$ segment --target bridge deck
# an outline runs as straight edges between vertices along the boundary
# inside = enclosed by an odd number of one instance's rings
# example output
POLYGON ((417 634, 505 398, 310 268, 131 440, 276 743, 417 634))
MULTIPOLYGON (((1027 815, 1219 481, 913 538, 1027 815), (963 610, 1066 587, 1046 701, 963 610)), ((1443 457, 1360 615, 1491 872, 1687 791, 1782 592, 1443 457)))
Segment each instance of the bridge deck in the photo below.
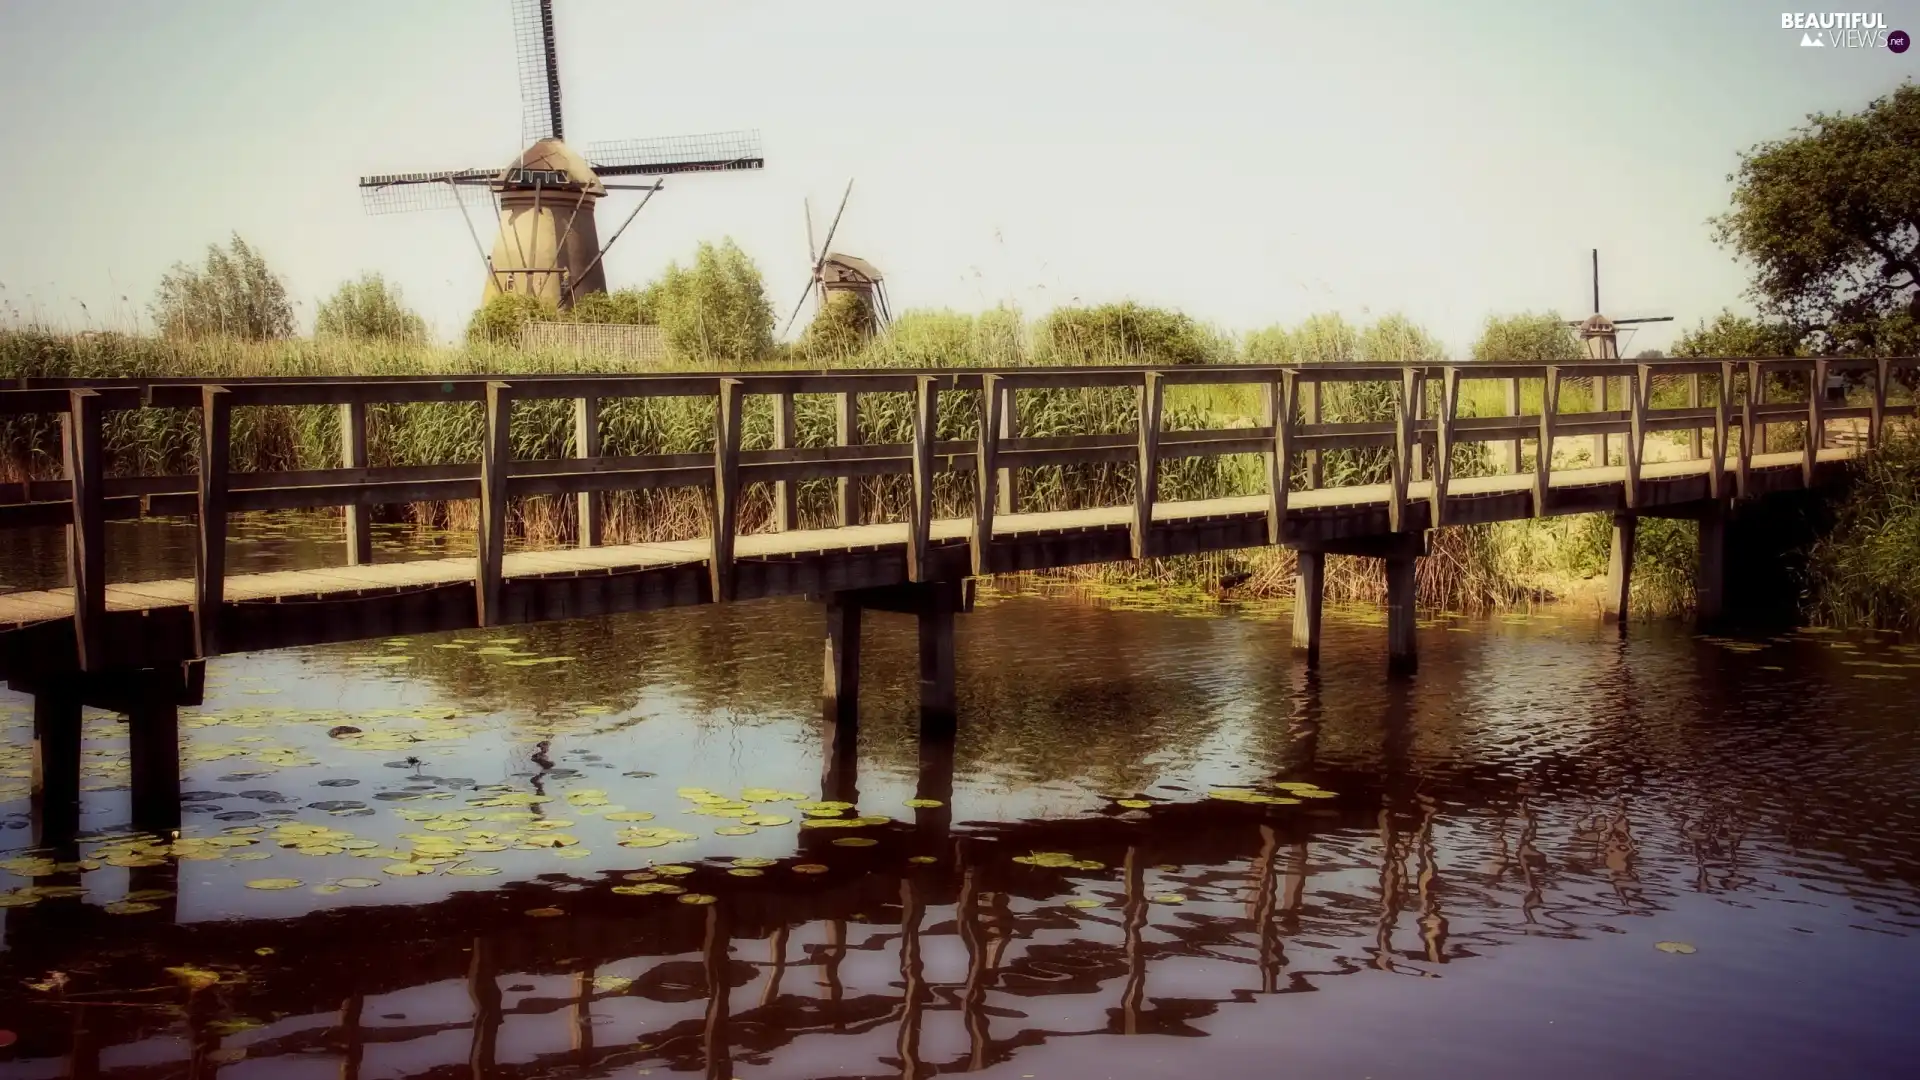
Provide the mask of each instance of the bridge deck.
MULTIPOLYGON (((380 597, 441 586, 466 585, 474 580, 474 558, 468 557, 278 571, 226 577, 226 601, 246 603, 380 597)), ((706 566, 712 553, 709 539, 509 553, 505 558, 505 579, 511 583, 706 566)), ((908 525, 903 522, 743 535, 736 541, 735 558, 772 560, 901 549, 908 541, 908 525)), ((999 515, 994 522, 995 543, 1028 541, 1098 530, 1125 530, 1135 510, 1128 505, 1069 511, 999 515)), ((1152 512, 1157 525, 1178 526, 1237 518, 1264 520, 1269 499, 1265 494, 1207 500, 1156 503, 1152 512)), ((107 607, 110 612, 154 612, 192 607, 195 582, 187 578, 108 584, 107 607)), ((70 617, 73 607, 71 588, 0 593, 0 629, 70 617)), ((1295 491, 1288 495, 1289 513, 1384 507, 1392 495, 1385 483, 1295 491)), ((1449 499, 1531 492, 1532 474, 1505 474, 1452 479, 1449 499)), ((1624 466, 1556 470, 1550 479, 1552 489, 1618 487, 1626 476, 1624 466)), ((1644 464, 1640 479, 1647 484, 1706 476, 1710 463, 1701 459, 1644 464)), ((941 519, 932 523, 932 539, 939 545, 967 541, 971 526, 968 519, 941 519)), ((1753 456, 1750 467, 1756 472, 1800 468, 1802 455, 1797 451, 1753 456)), ((1409 483, 1408 499, 1417 504, 1431 497, 1431 482, 1409 483)), ((1849 449, 1822 450, 1821 461, 1841 461, 1853 456, 1849 449)), ((1057 560, 1043 558, 1041 565, 1065 566, 1082 560, 1070 554, 1057 560)), ((1483 520, 1511 519, 1530 515, 1497 511, 1483 520)), ((1229 542, 1205 547, 1244 546, 1229 542)))

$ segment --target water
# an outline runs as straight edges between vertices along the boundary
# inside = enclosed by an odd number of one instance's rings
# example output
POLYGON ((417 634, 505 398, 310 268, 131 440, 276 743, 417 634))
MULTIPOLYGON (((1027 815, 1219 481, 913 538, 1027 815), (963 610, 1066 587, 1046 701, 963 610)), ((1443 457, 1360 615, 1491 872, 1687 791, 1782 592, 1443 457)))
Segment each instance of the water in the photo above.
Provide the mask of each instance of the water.
MULTIPOLYGON (((1407 682, 1383 677, 1382 629, 1362 615, 1331 618, 1321 673, 1311 676, 1289 654, 1282 612, 1203 617, 1010 595, 960 619, 961 734, 949 749, 915 739, 913 625, 901 616, 868 617, 858 769, 825 775, 818 719, 820 613, 803 602, 773 602, 224 658, 210 664, 207 703, 185 715, 185 842, 167 852, 127 832, 126 749, 115 717, 89 713, 84 841, 67 851, 31 850, 27 814, 28 702, 0 698, 1 1029, 0 1076, 632 1076, 671 1070, 719 1077, 1272 1075, 1341 1077, 1894 1076, 1920 1051, 1912 976, 1920 927, 1919 650, 1890 641, 1805 633, 1735 642, 1640 626, 1625 644, 1586 615, 1441 619, 1421 630, 1422 672, 1407 682), (851 795, 858 809, 819 819, 795 805, 851 795), (804 828, 860 815, 890 821, 804 828)), ((265 563, 306 540, 264 537, 265 563)))

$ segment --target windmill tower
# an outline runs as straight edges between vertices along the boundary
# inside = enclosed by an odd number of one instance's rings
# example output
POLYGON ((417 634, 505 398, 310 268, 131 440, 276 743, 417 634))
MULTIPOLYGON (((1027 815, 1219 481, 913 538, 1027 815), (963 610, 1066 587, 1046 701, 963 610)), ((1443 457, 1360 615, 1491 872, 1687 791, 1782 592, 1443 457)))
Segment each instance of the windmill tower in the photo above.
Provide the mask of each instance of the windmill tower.
MULTIPOLYGON (((1618 361, 1621 357, 1619 347, 1619 327, 1673 321, 1673 316, 1645 316, 1613 319, 1601 313, 1597 249, 1592 249, 1592 277, 1593 313, 1583 321, 1569 321, 1567 325, 1576 327, 1585 346, 1589 359, 1597 361, 1618 361)), ((1610 436, 1602 434, 1593 436, 1592 454, 1596 464, 1610 463, 1610 436)), ((1609 410, 1609 379, 1596 377, 1592 381, 1596 410, 1609 410)))
POLYGON ((570 307, 579 296, 606 289, 603 257, 662 184, 607 184, 606 178, 629 176, 657 177, 673 173, 763 168, 758 132, 741 131, 587 144, 584 157, 563 142, 563 120, 551 0, 511 0, 522 104, 522 141, 529 145, 503 168, 478 168, 365 176, 359 183, 367 213, 458 207, 464 214, 485 272, 482 302, 504 293, 531 294, 559 307, 570 307), (646 192, 605 245, 601 245, 595 218, 598 201, 614 190, 646 192), (482 246, 471 216, 476 208, 495 213, 499 227, 490 253, 482 246))
POLYGON ((823 244, 815 246, 810 204, 803 203, 806 219, 809 256, 812 266, 808 284, 783 330, 783 335, 790 329, 809 298, 817 297, 818 310, 824 310, 835 295, 846 294, 855 298, 863 309, 862 336, 883 330, 891 321, 882 273, 866 260, 850 255, 831 251, 831 244, 846 206, 853 184, 850 180, 823 244))

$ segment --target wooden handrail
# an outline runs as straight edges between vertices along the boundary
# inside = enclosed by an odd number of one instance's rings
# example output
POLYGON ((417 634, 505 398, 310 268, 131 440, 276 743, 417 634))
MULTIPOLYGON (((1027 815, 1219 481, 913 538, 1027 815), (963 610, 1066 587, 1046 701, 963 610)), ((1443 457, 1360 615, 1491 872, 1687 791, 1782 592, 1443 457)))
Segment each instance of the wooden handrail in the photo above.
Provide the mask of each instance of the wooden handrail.
POLYGON ((218 652, 227 516, 244 511, 344 506, 350 565, 373 558, 366 509, 376 504, 480 499, 475 583, 482 625, 504 618, 504 544, 508 500, 519 496, 575 497, 583 547, 602 543, 598 493, 676 487, 703 488, 712 500, 711 596, 720 601, 734 595, 733 554, 744 484, 774 484, 774 529, 798 528, 798 483, 834 480, 836 523, 862 523, 861 478, 909 475, 907 563, 910 581, 932 579, 934 481, 941 472, 977 475, 971 522, 973 573, 996 571, 995 518, 1012 513, 1020 470, 1073 465, 1133 463, 1130 553, 1143 558, 1163 551, 1156 529, 1157 481, 1163 460, 1251 453, 1266 459, 1269 543, 1285 542, 1296 464, 1317 487, 1322 456, 1342 449, 1383 452, 1388 469, 1387 515, 1393 531, 1446 524, 1456 445, 1498 443, 1508 473, 1522 471, 1524 443, 1533 443, 1532 512, 1547 514, 1556 439, 1621 437, 1625 447, 1621 504, 1639 507, 1648 433, 1686 432, 1690 456, 1707 458, 1708 491, 1714 499, 1751 494, 1753 458, 1771 424, 1804 427, 1799 470, 1811 485, 1831 421, 1865 419, 1869 446, 1882 442, 1887 418, 1920 412, 1889 404, 1890 389, 1920 367, 1917 357, 1737 358, 1605 362, 1225 365, 508 375, 99 379, 29 379, 0 392, 0 415, 60 414, 66 479, 0 484, 0 527, 71 525, 76 638, 84 666, 102 661, 105 521, 150 514, 191 515, 199 519, 194 630, 203 655, 218 652), (370 466, 367 447, 368 406, 401 403, 480 403, 485 416, 482 460, 427 466, 370 466), (232 409, 268 406, 335 406, 340 420, 339 467, 268 473, 229 472, 232 409), (713 452, 608 456, 601 442, 600 411, 609 398, 690 397, 716 399, 713 452), (194 475, 106 477, 102 425, 109 414, 143 408, 200 409, 200 457, 194 475), (1021 393, 1103 388, 1134 393, 1137 423, 1132 433, 1020 436, 1015 407, 1021 393), (1258 386, 1266 415, 1249 426, 1178 430, 1166 428, 1169 387, 1258 386), (573 457, 513 461, 508 433, 516 401, 574 400, 573 457), (1391 419, 1331 422, 1319 415, 1323 384, 1384 383, 1391 390, 1391 419), (862 394, 908 394, 914 418, 907 443, 869 443, 858 425, 862 394), (794 398, 805 393, 835 397, 836 446, 799 447, 794 398), (1625 406, 1563 412, 1563 385, 1569 378, 1626 386, 1625 406), (976 433, 964 441, 937 439, 941 393, 975 393, 976 433), (747 397, 773 398, 773 447, 749 450, 740 445, 747 397), (1462 383, 1503 381, 1506 416, 1459 416, 1462 383), (1826 382, 1840 373, 1869 392, 1865 405, 1826 404, 1826 382), (1543 389, 1539 413, 1521 415, 1521 383, 1538 380, 1543 389), (1408 512, 1409 491, 1424 478, 1431 510, 1422 520, 1408 512), (1661 382, 1687 391, 1684 405, 1655 407, 1654 390, 1661 382), (1775 389, 1799 400, 1765 400, 1772 375, 1793 374, 1775 389))

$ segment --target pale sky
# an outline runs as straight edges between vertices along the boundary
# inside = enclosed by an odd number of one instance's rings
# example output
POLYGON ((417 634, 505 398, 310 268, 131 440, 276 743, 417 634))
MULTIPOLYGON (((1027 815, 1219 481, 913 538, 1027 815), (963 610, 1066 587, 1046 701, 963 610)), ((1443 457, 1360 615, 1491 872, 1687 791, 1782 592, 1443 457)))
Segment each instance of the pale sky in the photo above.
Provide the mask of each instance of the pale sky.
MULTIPOLYGON (((1724 209, 1737 152, 1820 111, 1856 110, 1920 70, 1920 52, 1802 47, 1773 2, 1266 3, 1228 0, 822 3, 734 0, 556 0, 557 44, 570 143, 758 127, 769 163, 763 172, 672 178, 606 259, 612 286, 642 284, 703 240, 732 235, 761 266, 782 322, 807 280, 803 196, 825 217, 849 176, 858 181, 834 247, 882 267, 895 308, 1018 306, 1033 316, 1061 303, 1127 300, 1172 306, 1233 331, 1332 311, 1356 318, 1403 311, 1462 354, 1489 313, 1587 310, 1588 248, 1601 248, 1603 301, 1610 315, 1675 314, 1684 326, 1741 301, 1747 273, 1713 243, 1706 219, 1724 209)), ((520 148, 516 66, 506 0, 169 0, 0 0, 0 143, 7 157, 0 211, 0 321, 122 328, 144 308, 162 272, 237 229, 285 278, 303 321, 340 281, 372 269, 397 282, 442 338, 457 335, 481 293, 479 260, 457 210, 365 216, 355 184, 361 173, 504 165, 520 148)), ((1887 26, 1920 31, 1920 0, 1883 7, 1887 26)), ((601 204, 603 241, 639 196, 617 192, 601 204)), ((1627 348, 1665 347, 1673 331, 1656 325, 1627 348)))

